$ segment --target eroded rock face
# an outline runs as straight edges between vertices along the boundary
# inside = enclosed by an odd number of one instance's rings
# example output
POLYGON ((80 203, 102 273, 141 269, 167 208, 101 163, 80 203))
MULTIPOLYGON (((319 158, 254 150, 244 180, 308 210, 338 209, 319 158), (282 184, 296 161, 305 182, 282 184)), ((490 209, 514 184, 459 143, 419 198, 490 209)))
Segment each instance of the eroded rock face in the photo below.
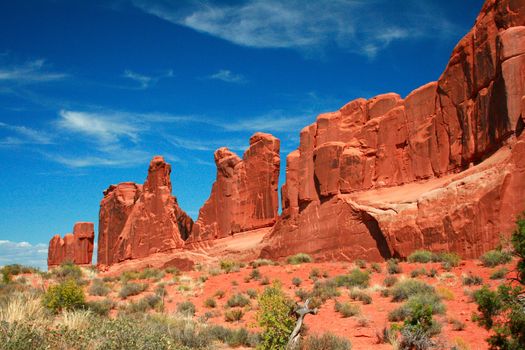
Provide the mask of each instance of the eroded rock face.
POLYGON ((91 264, 93 255, 94 233, 94 224, 87 222, 79 222, 74 225, 73 233, 66 234, 63 239, 60 235, 56 235, 49 241, 48 256, 48 267, 58 266, 64 262, 70 262, 81 265, 87 264, 91 264))
POLYGON ((457 251, 467 257, 477 256, 497 243, 500 233, 509 233, 514 224, 515 215, 525 208, 523 161, 523 118, 525 87, 525 15, 525 2, 512 0, 487 0, 474 27, 456 46, 445 70, 439 80, 420 87, 403 99, 397 94, 384 94, 368 100, 358 99, 347 104, 338 111, 319 115, 316 122, 301 131, 299 148, 287 157, 286 184, 282 188, 283 214, 266 241, 263 255, 275 258, 302 251, 328 258, 335 256, 351 259, 358 257, 373 259, 406 255, 416 248, 457 251), (387 196, 395 189, 401 191, 396 199, 387 196), (376 193, 374 200, 368 198, 367 193, 376 193), (413 199, 410 190, 420 194, 413 199))
POLYGON ((172 188, 170 179, 171 167, 162 157, 156 156, 152 160, 149 167, 147 179, 143 185, 127 182, 110 186, 104 193, 104 197, 101 202, 99 217, 98 264, 102 266, 106 266, 129 259, 144 258, 152 254, 180 248, 184 245, 184 241, 191 231, 193 221, 178 205, 176 198, 171 194, 172 188))
POLYGON ((270 226, 274 224, 278 216, 278 184, 280 161, 279 151, 280 145, 279 140, 271 135, 262 133, 255 133, 250 139, 250 145, 241 159, 235 154, 226 148, 220 148, 215 153, 215 161, 217 168, 216 180, 212 187, 211 195, 200 210, 199 217, 194 226, 188 242, 196 242, 221 238, 236 233, 270 226))

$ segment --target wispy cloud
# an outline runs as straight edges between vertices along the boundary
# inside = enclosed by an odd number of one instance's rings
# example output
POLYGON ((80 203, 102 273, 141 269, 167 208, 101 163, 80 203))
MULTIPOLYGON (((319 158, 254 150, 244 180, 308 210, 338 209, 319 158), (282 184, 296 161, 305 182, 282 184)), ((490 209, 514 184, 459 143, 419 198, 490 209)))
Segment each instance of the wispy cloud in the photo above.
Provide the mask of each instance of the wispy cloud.
POLYGON ((41 59, 29 61, 21 65, 10 66, 0 69, 0 82, 7 82, 23 84, 55 81, 64 79, 69 75, 62 73, 58 73, 47 70, 45 66, 45 60, 41 59))
POLYGON ((220 80, 229 83, 235 83, 239 84, 246 83, 247 81, 245 77, 243 75, 234 73, 232 71, 223 69, 209 76, 209 79, 220 80))
POLYGON ((452 24, 434 8, 427 4, 409 0, 399 5, 399 9, 393 13, 378 10, 392 4, 386 0, 323 0, 306 2, 298 0, 292 0, 284 2, 276 0, 248 0, 240 3, 226 4, 208 1, 190 2, 170 2, 159 0, 134 0, 134 4, 146 12, 168 21, 223 39, 242 46, 258 48, 289 48, 309 51, 321 49, 328 45, 335 45, 367 56, 372 57, 395 40, 404 40, 425 37, 434 37, 438 38, 451 33, 452 24))
POLYGON ((191 139, 178 136, 166 135, 165 138, 174 146, 180 148, 197 151, 204 151, 213 152, 217 149, 221 147, 228 147, 230 150, 244 152, 248 146, 246 142, 238 138, 205 140, 200 139, 192 138, 191 139))
POLYGON ((71 168, 104 167, 128 167, 146 163, 151 158, 151 154, 138 150, 122 150, 122 153, 111 153, 100 156, 74 156, 76 155, 66 156, 58 154, 46 153, 45 155, 51 160, 55 162, 71 168))
POLYGON ((131 70, 125 70, 123 76, 124 77, 132 80, 138 83, 141 89, 146 89, 156 84, 160 79, 173 77, 175 75, 171 69, 164 74, 155 76, 150 76, 138 73, 131 70))
POLYGON ((305 115, 301 116, 292 115, 288 116, 282 111, 275 110, 259 116, 237 119, 239 120, 224 122, 217 122, 217 125, 227 131, 249 131, 254 132, 258 131, 265 132, 298 132, 306 125, 312 121, 313 115, 305 113, 305 115))
POLYGON ((47 267, 47 245, 43 243, 35 244, 31 244, 27 242, 15 242, 7 240, 0 240, 0 266, 17 263, 40 268, 45 270, 47 267))
POLYGON ((40 144, 44 145, 53 143, 52 137, 48 133, 24 126, 15 125, 11 125, 6 123, 0 122, 0 129, 4 129, 13 134, 0 139, 0 145, 8 146, 9 145, 34 144, 40 144))

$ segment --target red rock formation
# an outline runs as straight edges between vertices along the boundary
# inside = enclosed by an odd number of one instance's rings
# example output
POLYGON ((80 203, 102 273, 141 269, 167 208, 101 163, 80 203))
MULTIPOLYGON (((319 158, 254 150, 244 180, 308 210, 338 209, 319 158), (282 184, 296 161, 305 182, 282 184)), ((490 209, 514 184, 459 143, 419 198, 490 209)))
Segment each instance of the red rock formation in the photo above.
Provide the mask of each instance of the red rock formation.
POLYGON ((498 243, 500 233, 508 234, 514 224, 515 215, 525 209, 524 146, 523 130, 525 83, 525 26, 525 2, 513 0, 487 0, 474 27, 457 45, 445 70, 439 80, 416 89, 404 99, 395 94, 384 94, 368 100, 358 99, 349 103, 336 112, 319 115, 316 122, 302 129, 299 148, 287 157, 286 183, 282 189, 283 215, 265 241, 262 255, 277 258, 301 251, 325 257, 381 259, 392 256, 405 256, 417 248, 456 251, 467 257, 474 257, 498 243))
POLYGON ((48 267, 58 266, 64 262, 72 262, 76 264, 91 264, 93 252, 94 232, 94 224, 87 222, 79 222, 74 225, 73 234, 66 234, 63 239, 59 235, 55 235, 50 241, 48 251, 48 267))
POLYGON ((192 227, 193 222, 179 206, 175 197, 171 195, 172 190, 170 178, 171 168, 161 156, 155 156, 150 164, 146 181, 143 185, 127 182, 110 186, 104 193, 104 197, 101 202, 99 218, 98 265, 106 266, 128 259, 143 258, 155 253, 181 248, 192 227))
POLYGON ((250 139, 250 146, 244 154, 242 160, 235 154, 226 148, 220 148, 215 153, 215 162, 217 166, 217 176, 209 198, 200 210, 198 219, 193 227, 192 233, 188 242, 194 242, 222 238, 232 234, 273 225, 278 217, 278 184, 280 161, 279 152, 280 144, 279 140, 271 135, 262 133, 255 133, 250 139))

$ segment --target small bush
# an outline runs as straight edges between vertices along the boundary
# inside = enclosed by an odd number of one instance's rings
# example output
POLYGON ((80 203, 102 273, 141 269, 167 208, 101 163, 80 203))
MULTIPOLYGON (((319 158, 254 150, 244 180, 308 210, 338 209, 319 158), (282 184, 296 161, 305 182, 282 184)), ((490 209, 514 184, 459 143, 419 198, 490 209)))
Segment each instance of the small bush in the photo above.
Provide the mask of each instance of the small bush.
POLYGON ((224 297, 225 293, 225 291, 223 290, 217 290, 214 294, 214 296, 220 299, 222 299, 224 297))
POLYGON ((89 294, 93 296, 106 296, 110 291, 110 289, 102 280, 98 279, 94 279, 88 291, 89 294))
POLYGON ((45 307, 50 310, 56 313, 62 310, 69 310, 78 309, 85 306, 85 296, 82 287, 78 285, 76 281, 72 279, 69 279, 59 284, 50 287, 45 293, 42 300, 45 307))
POLYGON ((293 311, 295 306, 293 300, 289 299, 284 293, 280 284, 276 281, 272 286, 266 287, 262 294, 258 297, 259 307, 256 317, 258 324, 262 328, 260 348, 265 349, 281 349, 285 348, 289 337, 295 325, 296 317, 293 311))
POLYGON ((330 280, 320 281, 315 282, 312 292, 310 295, 311 297, 318 298, 322 303, 329 299, 336 297, 340 295, 339 291, 337 289, 337 282, 331 279, 330 280))
POLYGON ((251 299, 255 299, 258 295, 258 293, 256 289, 248 289, 246 292, 246 293, 249 297, 251 299))
POLYGON ((461 331, 465 329, 466 328, 466 324, 463 322, 457 319, 450 319, 449 322, 452 326, 452 329, 455 331, 461 331))
POLYGON ((350 298, 353 300, 361 301, 364 304, 371 304, 372 302, 372 297, 367 293, 361 290, 357 289, 352 289, 349 294, 350 298))
POLYGON ((312 335, 307 337, 301 347, 302 350, 350 350, 352 347, 351 343, 347 339, 339 337, 330 333, 326 333, 321 336, 312 335))
POLYGON ((427 276, 428 277, 433 277, 437 276, 438 272, 435 268, 432 268, 428 271, 427 276))
POLYGON ((436 289, 436 293, 443 299, 448 300, 454 300, 455 298, 454 292, 448 288, 442 286, 438 286, 436 289))
POLYGON ((388 260, 387 261, 387 272, 390 274, 398 274, 402 272, 402 270, 400 266, 399 265, 399 260, 397 259, 390 259, 388 260))
POLYGON ((263 285, 269 285, 270 283, 270 281, 268 277, 266 276, 265 276, 260 280, 260 284, 263 285))
POLYGON ((228 273, 235 272, 239 271, 240 267, 238 262, 233 261, 229 260, 223 260, 221 261, 220 262, 220 267, 224 272, 228 273))
POLYGON ((429 251, 425 250, 416 250, 408 256, 408 262, 415 263, 415 262, 422 263, 427 263, 431 261, 433 256, 433 253, 429 251))
POLYGON ((336 276, 335 279, 337 286, 356 287, 364 288, 368 287, 370 279, 369 273, 358 268, 354 268, 349 274, 345 275, 336 276))
POLYGON ((136 283, 132 282, 129 282, 124 284, 119 292, 119 297, 124 299, 130 296, 137 295, 141 293, 147 289, 147 284, 136 283))
POLYGON ((185 302, 178 303, 177 306, 177 312, 184 315, 190 316, 194 316, 196 310, 195 306, 192 302, 188 301, 183 301, 185 302))
POLYGON ((251 280, 252 279, 255 280, 259 280, 261 276, 260 271, 256 268, 252 270, 249 276, 251 280))
POLYGON ((398 278, 395 276, 387 276, 384 280, 383 284, 387 287, 391 287, 398 282, 398 278))
POLYGON ((381 273, 382 271, 381 265, 379 263, 375 263, 375 262, 371 264, 371 270, 378 273, 381 273))
POLYGON ((227 310, 224 315, 227 322, 232 322, 241 320, 244 315, 243 309, 235 308, 233 309, 227 310))
POLYGON ((421 275, 427 275, 427 270, 424 268, 419 268, 421 269, 416 269, 411 272, 411 277, 414 278, 415 278, 421 275))
POLYGON ((362 269, 366 268, 366 261, 362 259, 358 259, 354 261, 354 264, 358 267, 362 269))
POLYGON ((105 300, 97 301, 93 301, 87 302, 87 308, 93 312, 95 314, 101 316, 106 316, 109 314, 110 310, 114 308, 114 304, 112 300, 110 299, 103 299, 105 300))
POLYGON ((408 280, 401 281, 397 283, 392 287, 391 294, 393 301, 402 301, 407 299, 411 296, 417 294, 435 294, 435 288, 421 281, 413 279, 406 279, 408 280))
POLYGON ((309 263, 313 262, 313 258, 309 255, 304 253, 298 253, 298 254, 291 256, 287 258, 287 263, 290 264, 295 265, 303 263, 309 263))
POLYGON ((176 276, 180 275, 180 270, 178 268, 174 267, 169 267, 165 269, 165 272, 174 275, 172 276, 176 276))
POLYGON ((309 274, 309 278, 313 281, 317 281, 321 275, 321 273, 319 269, 317 268, 312 268, 309 274))
POLYGON ((292 280, 292 284, 297 287, 299 287, 301 285, 302 281, 302 279, 298 277, 294 277, 292 280))
POLYGON ((250 263, 251 266, 255 268, 262 266, 270 266, 275 265, 275 262, 271 260, 267 259, 256 259, 250 263))
POLYGON ((227 304, 228 307, 243 307, 249 304, 250 304, 250 300, 240 293, 238 293, 230 297, 230 299, 228 299, 227 304))
POLYGON ((469 273, 467 274, 462 276, 462 281, 463 285, 469 286, 476 285, 480 285, 483 283, 483 279, 479 276, 476 276, 471 273, 469 273))
POLYGON ((453 267, 457 267, 461 261, 461 257, 456 253, 450 252, 446 252, 442 253, 434 254, 432 258, 432 261, 436 262, 440 262, 442 263, 442 267, 448 271, 453 267))
POLYGON ((360 314, 360 309, 359 305, 350 303, 351 302, 342 302, 336 301, 335 306, 335 311, 340 313, 344 318, 351 317, 360 314))
POLYGON ((509 271, 505 268, 499 268, 491 273, 490 278, 490 279, 495 280, 501 279, 505 278, 505 277, 508 272, 509 271))
POLYGON ((80 279, 82 279, 83 274, 82 271, 79 266, 78 266, 71 262, 65 262, 60 265, 60 267, 56 268, 52 271, 52 274, 58 279, 64 280, 67 279, 73 279, 77 280, 77 284, 80 279))
POLYGON ((151 279, 158 280, 164 277, 165 273, 162 271, 158 269, 152 268, 147 268, 145 269, 139 273, 138 278, 139 279, 151 279))
POLYGON ((481 261, 484 267, 494 267, 499 265, 508 263, 512 260, 512 256, 510 252, 508 252, 500 250, 492 250, 487 252, 479 258, 481 261))
POLYGON ((302 288, 298 288, 300 289, 296 290, 295 294, 301 301, 305 301, 310 295, 310 293, 306 290, 302 288))
POLYGON ((208 308, 215 308, 217 304, 215 300, 216 299, 210 298, 209 298, 205 300, 204 305, 208 308))

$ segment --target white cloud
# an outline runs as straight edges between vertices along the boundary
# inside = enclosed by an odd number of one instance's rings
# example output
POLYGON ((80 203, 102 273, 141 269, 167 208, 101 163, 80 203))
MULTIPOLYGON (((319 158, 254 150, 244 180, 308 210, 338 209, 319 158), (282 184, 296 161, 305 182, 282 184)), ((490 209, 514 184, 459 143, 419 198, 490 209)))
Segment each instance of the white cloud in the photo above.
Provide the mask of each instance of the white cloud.
POLYGON ((306 114, 303 116, 286 116, 280 111, 272 111, 266 114, 249 118, 243 118, 238 120, 225 123, 218 123, 217 125, 228 131, 275 132, 289 132, 298 133, 303 127, 312 122, 313 114, 306 114))
POLYGON ((0 122, 0 129, 4 129, 12 133, 17 136, 11 135, 0 139, 0 145, 8 146, 9 145, 34 144, 40 144, 44 145, 53 143, 53 139, 48 133, 30 128, 25 126, 11 125, 6 123, 0 122))
POLYGON ((0 266, 16 263, 40 268, 41 269, 47 269, 47 244, 41 243, 37 244, 33 244, 26 242, 15 242, 7 240, 0 240, 0 266))
POLYGON ((154 76, 150 76, 138 73, 131 70, 125 70, 123 76, 124 77, 132 80, 140 84, 140 89, 146 89, 154 85, 161 79, 166 78, 170 78, 174 76, 173 70, 168 70, 165 74, 154 76))
POLYGON ((237 83, 239 84, 247 82, 243 75, 233 73, 229 70, 219 70, 219 71, 209 76, 209 80, 210 79, 220 80, 229 83, 237 83))
POLYGON ((121 152, 109 153, 102 156, 65 156, 57 154, 46 154, 47 157, 57 163, 73 168, 100 167, 127 167, 146 163, 152 156, 146 152, 137 150, 122 150, 121 152))
POLYGON ((11 82, 23 84, 35 83, 62 80, 66 78, 67 74, 52 72, 45 70, 45 61, 41 59, 29 61, 24 64, 15 66, 6 67, 0 69, 0 82, 11 82))
POLYGON ((399 4, 399 8, 394 14, 384 10, 384 6, 390 3, 386 0, 327 0, 309 1, 291 0, 286 2, 275 0, 248 0, 240 3, 226 4, 210 1, 188 2, 170 2, 159 0, 134 0, 135 5, 144 11, 163 19, 231 42, 238 45, 257 48, 290 48, 308 51, 321 49, 332 44, 367 56, 372 57, 395 40, 403 40, 424 37, 440 37, 451 33, 452 24, 435 8, 426 3, 409 0, 399 4))

